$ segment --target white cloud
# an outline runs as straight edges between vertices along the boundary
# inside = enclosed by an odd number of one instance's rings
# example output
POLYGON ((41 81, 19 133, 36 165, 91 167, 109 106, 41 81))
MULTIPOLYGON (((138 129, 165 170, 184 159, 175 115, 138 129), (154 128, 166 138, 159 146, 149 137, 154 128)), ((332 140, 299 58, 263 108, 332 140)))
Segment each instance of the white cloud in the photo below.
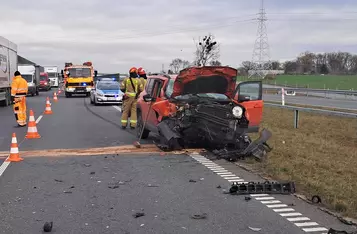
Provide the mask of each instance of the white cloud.
MULTIPOLYGON (((1 35, 18 44, 19 54, 42 65, 56 64, 62 68, 65 62, 81 63, 88 60, 92 61, 99 72, 126 72, 131 66, 141 66, 151 71, 159 71, 164 63, 166 68, 173 58, 178 57, 192 61, 195 47, 192 39, 212 32, 221 44, 221 62, 226 65, 237 66, 244 60, 250 60, 256 35, 257 22, 236 22, 256 18, 260 0, 248 1, 227 0, 223 1, 203 0, 133 0, 129 1, 119 0, 63 0, 59 1, 37 0, 28 1, 12 0, 1 4, 0 27, 1 35)), ((347 0, 340 0, 338 5, 331 0, 324 1, 318 0, 314 2, 303 0, 292 3, 282 0, 271 0, 266 2, 266 10, 269 14, 268 33, 272 59, 294 58, 299 52, 321 50, 322 46, 327 50, 337 50, 349 47, 355 50, 350 52, 357 53, 357 48, 353 46, 357 40, 357 33, 354 29, 357 25, 357 20, 345 20, 348 18, 357 19, 357 14, 348 14, 344 11, 357 11, 357 4, 347 0)))

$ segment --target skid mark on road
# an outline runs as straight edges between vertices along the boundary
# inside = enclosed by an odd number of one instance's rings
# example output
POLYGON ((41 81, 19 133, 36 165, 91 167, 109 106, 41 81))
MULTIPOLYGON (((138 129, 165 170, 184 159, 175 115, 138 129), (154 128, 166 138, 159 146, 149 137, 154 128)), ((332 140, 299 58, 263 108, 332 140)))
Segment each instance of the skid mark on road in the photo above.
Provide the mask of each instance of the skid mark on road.
MULTIPOLYGON (((290 222, 294 223, 296 226, 301 228, 304 232, 311 233, 321 233, 319 234, 327 233, 328 229, 322 226, 315 222, 310 221, 310 218, 304 216, 300 213, 296 211, 292 208, 289 208, 288 205, 284 204, 272 196, 268 194, 251 194, 250 196, 272 210, 280 215, 290 222)), ((212 171, 226 180, 231 183, 233 182, 246 183, 243 179, 236 175, 230 172, 221 166, 217 164, 203 156, 198 154, 190 154, 191 157, 212 171)))

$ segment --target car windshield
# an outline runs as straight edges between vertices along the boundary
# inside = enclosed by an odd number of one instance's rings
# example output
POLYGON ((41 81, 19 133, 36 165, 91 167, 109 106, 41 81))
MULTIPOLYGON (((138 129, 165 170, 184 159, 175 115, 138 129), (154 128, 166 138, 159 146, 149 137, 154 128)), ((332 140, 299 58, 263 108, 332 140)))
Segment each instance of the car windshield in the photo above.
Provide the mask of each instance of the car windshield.
POLYGON ((99 82, 97 86, 97 89, 102 90, 119 90, 120 88, 119 84, 120 83, 114 82, 107 83, 99 82))
POLYGON ((74 78, 87 77, 91 77, 91 69, 89 68, 70 68, 68 69, 69 73, 69 77, 74 78))
POLYGON ((170 97, 172 94, 173 90, 174 80, 172 79, 170 80, 169 81, 169 82, 166 88, 166 89, 165 93, 167 97, 170 97))
POLYGON ((32 75, 20 75, 28 82, 32 82, 32 75))
POLYGON ((47 80, 47 77, 42 75, 40 77, 40 81, 44 81, 47 80))

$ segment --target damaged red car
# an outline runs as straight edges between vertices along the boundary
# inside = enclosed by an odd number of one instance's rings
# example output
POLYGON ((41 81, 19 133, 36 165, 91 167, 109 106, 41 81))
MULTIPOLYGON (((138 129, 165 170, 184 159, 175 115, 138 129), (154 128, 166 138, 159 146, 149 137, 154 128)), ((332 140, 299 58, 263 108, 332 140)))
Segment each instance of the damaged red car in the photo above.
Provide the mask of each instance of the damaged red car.
POLYGON ((271 149, 266 142, 272 134, 264 128, 260 133, 260 137, 253 142, 247 133, 259 132, 259 126, 263 114, 262 81, 254 81, 240 82, 237 86, 237 70, 230 67, 216 66, 192 67, 182 70, 177 76, 161 74, 156 74, 149 76, 144 91, 140 94, 137 106, 138 119, 137 128, 138 138, 143 131, 142 139, 148 138, 150 132, 159 135, 157 145, 164 150, 178 150, 184 148, 193 148, 202 147, 210 150, 221 158, 232 160, 248 156, 253 156, 258 159, 264 157, 271 149))

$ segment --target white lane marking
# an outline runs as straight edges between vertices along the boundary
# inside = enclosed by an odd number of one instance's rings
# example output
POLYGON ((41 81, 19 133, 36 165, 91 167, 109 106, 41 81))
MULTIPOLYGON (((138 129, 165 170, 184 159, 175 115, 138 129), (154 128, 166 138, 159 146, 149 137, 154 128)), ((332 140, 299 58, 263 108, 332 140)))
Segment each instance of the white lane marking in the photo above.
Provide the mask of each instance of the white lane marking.
POLYGON ((302 216, 302 214, 300 213, 297 212, 293 213, 280 213, 281 216, 286 217, 298 216, 302 216))
POLYGON ((328 231, 328 229, 321 227, 318 227, 314 228, 303 228, 303 231, 308 232, 315 232, 328 231))
POLYGON ((43 115, 42 115, 38 116, 38 118, 36 120, 36 124, 38 124, 41 120, 43 117, 43 115))
POLYGON ((242 182, 245 180, 241 179, 236 179, 230 180, 230 179, 227 181, 232 182, 242 182))
MULTIPOLYGON (((7 157, 0 167, 0 176, 2 176, 2 175, 10 164, 11 162, 5 160, 9 159, 7 157)), ((41 120, 43 117, 43 115, 42 115, 38 116, 38 117, 35 122, 36 122, 37 125, 41 120)), ((18 150, 19 149, 13 150, 11 147, 10 152, 11 153, 19 153, 18 150)))
POLYGON ((273 209, 273 211, 278 212, 287 212, 296 211, 292 208, 283 208, 281 209, 273 209))
POLYGON ((287 220, 292 222, 301 221, 308 221, 311 219, 307 217, 297 217, 295 218, 287 218, 287 220))
POLYGON ((319 226, 319 224, 315 222, 305 222, 301 223, 294 223, 295 225, 299 227, 314 226, 319 226))
MULTIPOLYGON (((301 213, 297 212, 292 208, 285 208, 289 206, 285 204, 273 197, 268 194, 251 194, 250 196, 254 198, 267 206, 267 208, 270 208, 281 216, 286 218, 289 221, 295 224, 296 226, 300 227, 317 226, 321 226, 315 222, 300 222, 303 221, 310 221, 309 217, 301 217, 302 215, 301 213)), ((248 183, 242 179, 229 171, 208 159, 202 156, 196 155, 198 154, 193 155, 189 155, 194 159, 208 168, 217 174, 230 182, 235 182, 238 184, 243 184, 248 183)), ((318 232, 327 231, 327 229, 323 227, 316 227, 312 228, 302 228, 303 231, 308 232, 318 232)))
POLYGON ((275 204, 273 205, 267 205, 268 208, 277 208, 286 207, 289 205, 283 204, 275 204))
POLYGON ((121 107, 117 106, 111 106, 121 112, 122 111, 121 107))
POLYGON ((271 204, 282 203, 282 202, 278 200, 274 200, 272 201, 261 201, 262 204, 271 204))
POLYGON ((8 161, 8 157, 7 157, 0 167, 0 177, 2 175, 8 166, 9 166, 10 162, 6 161, 7 159, 8 161))
POLYGON ((272 197, 257 197, 254 199, 259 200, 273 200, 276 198, 272 197))

